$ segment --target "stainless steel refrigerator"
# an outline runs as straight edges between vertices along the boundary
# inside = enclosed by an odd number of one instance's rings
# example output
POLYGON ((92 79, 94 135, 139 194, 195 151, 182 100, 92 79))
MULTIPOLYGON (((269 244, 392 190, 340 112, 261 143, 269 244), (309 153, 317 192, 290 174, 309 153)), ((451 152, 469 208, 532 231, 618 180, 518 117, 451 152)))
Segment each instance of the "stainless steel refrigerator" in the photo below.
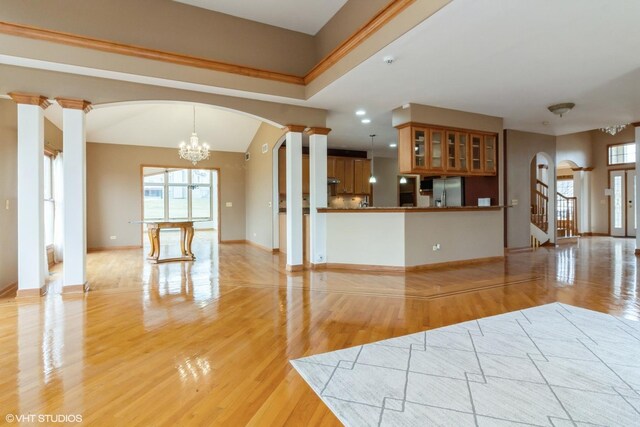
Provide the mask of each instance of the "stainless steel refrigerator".
POLYGON ((434 206, 450 206, 455 207, 460 206, 464 206, 464 182, 462 177, 449 177, 451 178, 433 179, 433 192, 434 206))

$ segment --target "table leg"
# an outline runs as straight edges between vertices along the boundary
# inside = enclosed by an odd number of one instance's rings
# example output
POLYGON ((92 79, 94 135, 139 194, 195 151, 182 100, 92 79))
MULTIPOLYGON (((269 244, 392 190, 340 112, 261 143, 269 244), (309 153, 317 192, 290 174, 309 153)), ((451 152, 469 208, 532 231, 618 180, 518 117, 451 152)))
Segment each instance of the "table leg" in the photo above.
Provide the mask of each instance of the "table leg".
POLYGON ((195 259, 195 257, 192 251, 192 243, 194 235, 194 229, 192 225, 186 227, 186 248, 187 256, 189 256, 195 259))
POLYGON ((186 237, 187 231, 186 227, 182 226, 180 228, 180 248, 182 256, 187 256, 187 253, 185 249, 186 237))
POLYGON ((160 231, 157 227, 149 230, 152 248, 152 254, 149 259, 157 262, 160 256, 160 231))
POLYGON ((152 258, 154 256, 155 252, 155 247, 153 235, 153 228, 150 226, 148 226, 148 235, 150 246, 150 251, 148 257, 148 258, 152 258))

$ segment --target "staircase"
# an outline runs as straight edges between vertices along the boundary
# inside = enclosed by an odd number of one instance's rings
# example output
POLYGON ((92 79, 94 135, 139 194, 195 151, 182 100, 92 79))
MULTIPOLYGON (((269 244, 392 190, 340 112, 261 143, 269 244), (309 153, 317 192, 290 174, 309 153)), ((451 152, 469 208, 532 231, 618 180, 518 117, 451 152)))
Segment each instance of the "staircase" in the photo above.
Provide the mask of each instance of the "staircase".
MULTIPOLYGON (((531 207, 531 223, 530 227, 531 247, 536 248, 550 241, 549 230, 549 190, 548 185, 541 181, 537 180, 531 207)), ((578 235, 577 226, 577 198, 564 196, 562 193, 556 193, 556 229, 558 239, 562 239, 566 240, 573 239, 578 235)))
POLYGON ((541 181, 537 180, 531 207, 531 223, 541 230, 546 233, 548 232, 548 215, 549 201, 548 192, 549 190, 547 185, 541 181))
POLYGON ((556 206, 556 220, 557 236, 560 238, 576 237, 578 233, 577 226, 577 197, 568 197, 561 194, 562 193, 557 193, 556 206))

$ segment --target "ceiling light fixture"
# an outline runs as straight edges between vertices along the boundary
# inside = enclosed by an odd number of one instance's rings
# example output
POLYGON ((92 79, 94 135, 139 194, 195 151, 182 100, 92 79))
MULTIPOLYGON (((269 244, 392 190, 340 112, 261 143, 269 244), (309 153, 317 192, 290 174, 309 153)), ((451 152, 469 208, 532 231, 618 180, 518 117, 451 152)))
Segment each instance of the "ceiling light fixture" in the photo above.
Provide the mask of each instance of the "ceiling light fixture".
POLYGON ((397 147, 397 143, 390 143, 389 146, 391 148, 395 148, 397 147))
POLYGON ((376 178, 373 173, 374 159, 374 150, 373 152, 374 146, 374 139, 376 135, 374 134, 370 134, 371 140, 371 168, 372 170, 371 175, 369 179, 369 184, 373 184, 377 182, 376 178))
POLYGON ((183 159, 190 161, 195 165, 200 161, 210 158, 209 149, 209 145, 206 143, 200 144, 196 131, 195 118, 195 105, 193 108, 193 131, 189 139, 189 143, 182 141, 179 146, 179 156, 183 159))
POLYGON ((358 116, 364 116, 366 113, 366 111, 362 109, 358 110, 354 113, 358 116))
POLYGON ((362 119, 361 121, 363 124, 367 124, 371 123, 371 120, 368 118, 364 118, 366 119, 362 119))
POLYGON ((561 117, 575 107, 575 103, 562 103, 558 104, 552 105, 548 107, 548 110, 554 114, 558 115, 561 117))
POLYGON ((609 134, 612 136, 616 135, 618 133, 628 126, 628 122, 627 124, 622 124, 604 127, 599 129, 601 130, 601 131, 609 134))
POLYGON ((406 177, 402 176, 400 179, 400 184, 406 184, 407 182, 407 181, 406 177))

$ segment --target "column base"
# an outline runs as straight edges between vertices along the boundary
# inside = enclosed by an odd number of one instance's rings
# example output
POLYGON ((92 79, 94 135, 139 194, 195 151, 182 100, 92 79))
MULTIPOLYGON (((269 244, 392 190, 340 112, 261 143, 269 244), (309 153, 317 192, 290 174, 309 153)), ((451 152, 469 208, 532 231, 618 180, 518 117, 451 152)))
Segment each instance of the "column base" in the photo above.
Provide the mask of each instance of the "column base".
POLYGON ((301 271, 304 269, 304 265, 291 265, 287 264, 286 269, 286 271, 293 272, 301 271))
POLYGON ((62 293, 65 294, 75 294, 87 292, 89 290, 87 281, 83 284, 73 285, 64 285, 62 288, 62 293))
POLYGON ((16 292, 16 299, 29 298, 40 297, 45 295, 46 293, 46 286, 44 286, 40 288, 26 289, 18 289, 16 292))
POLYGON ((323 270, 327 269, 327 264, 325 263, 311 263, 310 265, 310 269, 313 270, 323 270))

